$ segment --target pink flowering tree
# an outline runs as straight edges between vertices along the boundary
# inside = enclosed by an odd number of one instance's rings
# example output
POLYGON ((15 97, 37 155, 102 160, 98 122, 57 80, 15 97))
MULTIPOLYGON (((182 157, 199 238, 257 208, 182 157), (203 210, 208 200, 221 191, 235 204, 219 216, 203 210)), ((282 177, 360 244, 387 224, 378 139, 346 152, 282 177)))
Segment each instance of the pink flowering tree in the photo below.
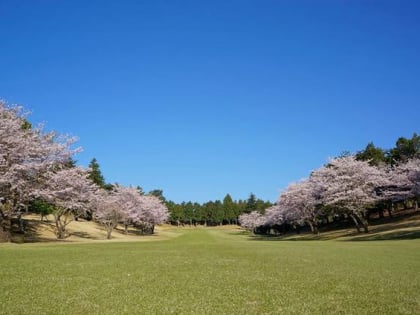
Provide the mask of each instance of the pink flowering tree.
POLYGON ((248 213, 241 214, 238 219, 240 226, 247 230, 254 232, 256 228, 264 224, 265 220, 262 214, 256 211, 252 211, 252 212, 248 214, 248 213))
POLYGON ((313 172, 311 176, 311 181, 318 187, 323 205, 333 208, 337 212, 347 214, 354 222, 359 233, 362 225, 365 232, 368 232, 368 223, 366 219, 366 212, 368 208, 383 198, 377 194, 377 188, 386 185, 387 181, 382 171, 374 166, 369 165, 367 161, 357 161, 354 156, 347 156, 330 160, 329 164, 313 172))
POLYGON ((104 189, 98 189, 94 195, 92 202, 92 209, 94 214, 93 218, 104 226, 107 233, 107 239, 111 239, 112 232, 119 222, 124 220, 125 214, 122 208, 123 207, 123 203, 119 195, 113 191, 108 191, 104 189))
POLYGON ((139 228, 144 233, 149 233, 153 234, 155 225, 165 222, 168 218, 168 210, 162 201, 157 197, 150 195, 142 195, 141 191, 133 187, 127 187, 115 185, 110 193, 101 190, 96 194, 94 204, 94 219, 104 225, 107 231, 107 238, 110 239, 112 231, 119 223, 123 223, 127 234, 127 227, 131 224, 139 228))
POLYGON ((71 149, 76 139, 71 137, 63 136, 58 136, 55 132, 44 133, 42 126, 36 127, 32 127, 26 119, 28 113, 24 111, 22 107, 16 106, 9 106, 4 102, 0 100, 0 221, 0 230, 9 234, 6 227, 11 217, 16 215, 20 216, 22 210, 26 209, 30 200, 33 196, 32 192, 45 183, 45 180, 57 166, 68 163, 71 159, 72 155, 81 149, 71 149))
POLYGON ((72 167, 59 170, 50 175, 47 182, 39 189, 33 193, 39 198, 46 201, 54 206, 53 212, 57 238, 62 239, 66 237, 66 228, 68 224, 78 217, 85 214, 90 208, 95 191, 99 188, 88 179, 88 170, 78 167, 72 167))
POLYGON ((141 215, 137 218, 133 217, 132 219, 136 226, 140 228, 143 233, 148 233, 153 234, 154 232, 155 226, 163 223, 167 221, 169 216, 169 213, 167 208, 163 201, 157 197, 152 195, 141 195, 140 210, 141 215))
POLYGON ((272 226, 277 225, 281 225, 286 222, 286 217, 287 217, 283 207, 277 203, 276 204, 266 209, 265 213, 264 214, 264 224, 267 225, 272 226))
POLYGON ((286 222, 299 225, 308 224, 314 234, 318 234, 318 221, 321 210, 321 202, 317 185, 313 181, 306 179, 299 182, 290 184, 281 194, 279 198, 278 204, 283 213, 283 217, 286 222))
POLYGON ((413 200, 415 209, 419 208, 418 207, 418 200, 420 196, 420 158, 413 158, 397 165, 391 167, 387 170, 388 182, 386 186, 382 188, 382 192, 385 199, 391 201, 392 203, 409 200, 413 200))

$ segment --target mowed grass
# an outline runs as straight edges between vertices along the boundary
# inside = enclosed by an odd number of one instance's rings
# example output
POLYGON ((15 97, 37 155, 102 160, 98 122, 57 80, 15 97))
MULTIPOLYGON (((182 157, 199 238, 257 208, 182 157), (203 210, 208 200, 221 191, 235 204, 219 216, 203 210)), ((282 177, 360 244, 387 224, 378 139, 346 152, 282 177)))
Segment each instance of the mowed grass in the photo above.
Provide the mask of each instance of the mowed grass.
POLYGON ((203 228, 177 230, 180 236, 160 241, 146 242, 67 244, 11 244, 0 245, 0 314, 420 314, 420 240, 380 241, 281 241, 257 240, 236 230, 203 228))

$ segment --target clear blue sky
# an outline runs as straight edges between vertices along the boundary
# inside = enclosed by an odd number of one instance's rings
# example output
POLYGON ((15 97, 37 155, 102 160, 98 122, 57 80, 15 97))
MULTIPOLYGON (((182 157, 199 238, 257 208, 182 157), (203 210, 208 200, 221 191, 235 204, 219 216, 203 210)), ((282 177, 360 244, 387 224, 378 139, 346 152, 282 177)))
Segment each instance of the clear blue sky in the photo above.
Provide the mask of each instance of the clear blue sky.
POLYGON ((202 202, 223 198, 227 192, 235 199, 246 199, 251 191, 264 200, 275 201, 279 193, 288 183, 308 176, 310 171, 322 165, 328 157, 335 156, 346 150, 353 152, 362 149, 371 141, 384 148, 392 147, 399 136, 410 137, 419 130, 420 104, 420 1, 263 1, 103 1, 10 1, 0 0, 0 97, 10 103, 19 103, 32 111, 31 122, 46 122, 47 128, 78 136, 85 151, 75 158, 85 167, 93 157, 97 158, 107 181, 142 186, 146 191, 157 188, 163 189, 166 197, 178 202, 185 200, 202 202))

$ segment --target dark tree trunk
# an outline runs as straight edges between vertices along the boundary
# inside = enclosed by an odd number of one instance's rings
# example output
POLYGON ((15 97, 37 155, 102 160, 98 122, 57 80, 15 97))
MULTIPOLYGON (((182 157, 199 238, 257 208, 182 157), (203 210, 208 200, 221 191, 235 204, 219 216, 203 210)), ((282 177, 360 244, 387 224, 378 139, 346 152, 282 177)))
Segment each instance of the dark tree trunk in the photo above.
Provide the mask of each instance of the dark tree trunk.
POLYGON ((111 239, 112 227, 107 227, 107 238, 108 240, 111 239))
POLYGON ((0 212, 0 240, 5 240, 3 241, 10 242, 11 240, 11 221, 10 217, 9 217, 2 212, 0 212))
POLYGON ((356 218, 353 214, 348 215, 350 216, 354 223, 356 227, 358 233, 360 233, 361 232, 359 223, 356 218))
POLYGON ((362 216, 364 215, 359 215, 358 218, 361 223, 365 233, 368 233, 369 232, 368 221, 362 216))

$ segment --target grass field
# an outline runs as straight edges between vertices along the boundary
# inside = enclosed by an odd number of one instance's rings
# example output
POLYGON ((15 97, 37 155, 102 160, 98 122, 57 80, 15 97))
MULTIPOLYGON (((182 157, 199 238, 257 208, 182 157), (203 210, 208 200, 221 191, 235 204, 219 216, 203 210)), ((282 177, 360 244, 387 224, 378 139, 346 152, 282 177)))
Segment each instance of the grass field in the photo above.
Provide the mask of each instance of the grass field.
POLYGON ((164 236, 161 241, 147 242, 64 244, 0 244, 0 314, 276 314, 420 314, 420 240, 366 241, 299 241, 257 240, 234 229, 210 228, 184 229, 170 231, 172 237, 164 236))

